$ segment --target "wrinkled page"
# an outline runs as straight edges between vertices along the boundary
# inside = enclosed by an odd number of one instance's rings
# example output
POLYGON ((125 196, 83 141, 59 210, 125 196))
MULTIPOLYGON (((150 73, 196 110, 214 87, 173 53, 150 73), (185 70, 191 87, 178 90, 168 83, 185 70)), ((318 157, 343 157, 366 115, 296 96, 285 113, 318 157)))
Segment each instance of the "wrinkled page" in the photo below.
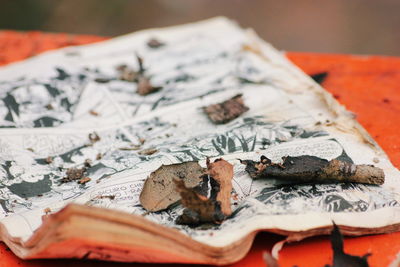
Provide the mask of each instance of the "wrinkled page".
POLYGON ((215 246, 225 246, 258 229, 277 229, 296 232, 331 225, 333 219, 338 224, 352 227, 377 228, 400 223, 399 173, 391 164, 385 155, 341 106, 321 88, 284 58, 281 54, 250 31, 245 31, 223 17, 203 22, 159 30, 150 30, 124 36, 97 44, 67 48, 45 54, 23 62, 4 67, 0 72, 0 146, 0 219, 10 236, 27 240, 40 225, 44 214, 57 211, 70 202, 119 210, 144 216, 151 221, 176 229, 198 241, 215 246), (232 215, 220 225, 193 227, 175 224, 175 220, 182 212, 183 206, 177 205, 163 212, 147 213, 138 202, 144 179, 161 165, 198 160, 204 167, 207 156, 212 159, 222 157, 234 165, 232 215), (285 156, 313 155, 329 160, 338 159, 359 164, 373 164, 385 170, 386 177, 385 185, 377 186, 350 183, 301 185, 275 180, 252 180, 237 159, 258 160, 262 154, 278 162, 285 156), (241 93, 249 110, 233 121, 219 125, 212 124, 201 108, 228 99, 241 93), (160 91, 144 96, 136 93, 136 84, 118 79, 117 67, 124 64, 133 69, 139 69, 137 55, 142 58, 144 67, 154 85, 163 87, 160 91), (88 159, 91 163, 86 174, 90 179, 88 183, 62 182, 68 168, 82 168, 88 159), (153 37, 166 44, 155 49, 146 44, 153 37))

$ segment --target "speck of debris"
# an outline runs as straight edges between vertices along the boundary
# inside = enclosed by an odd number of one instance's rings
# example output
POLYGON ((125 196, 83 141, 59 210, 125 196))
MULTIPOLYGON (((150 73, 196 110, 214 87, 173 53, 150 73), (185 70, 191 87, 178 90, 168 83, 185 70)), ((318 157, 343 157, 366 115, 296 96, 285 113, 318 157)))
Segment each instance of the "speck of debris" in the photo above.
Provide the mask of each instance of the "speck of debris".
POLYGON ((66 177, 62 178, 60 181, 61 183, 65 183, 73 181, 82 179, 84 176, 85 171, 86 173, 86 168, 68 168, 66 172, 66 177))
POLYGON ((96 132, 92 132, 94 133, 90 133, 88 136, 89 139, 91 143, 94 143, 100 141, 100 138, 96 132))
POLYGON ((96 160, 98 160, 102 159, 102 153, 98 153, 96 156, 96 160))
POLYGON ((383 100, 383 102, 388 104, 389 103, 391 102, 390 99, 386 98, 383 98, 382 102, 383 100))
POLYGON ((44 195, 42 194, 38 194, 37 197, 42 197, 44 195))
POLYGON ((86 159, 84 162, 84 166, 87 168, 90 168, 92 165, 92 161, 90 159, 86 159))
POLYGON ((325 122, 326 127, 327 126, 331 126, 335 124, 334 122, 327 119, 325 122))
POLYGON ((77 51, 67 51, 66 53, 65 51, 65 56, 72 57, 76 57, 80 56, 80 53, 77 51))
POLYGON ((111 81, 112 80, 108 78, 98 77, 99 78, 95 78, 94 81, 98 83, 107 83, 111 81))
POLYGON ((137 93, 142 96, 144 96, 158 91, 162 89, 162 87, 158 86, 153 86, 150 81, 150 79, 144 76, 139 76, 137 88, 137 93))
POLYGON ((375 157, 373 159, 374 164, 375 163, 379 163, 380 162, 379 158, 375 157))
POLYGON ((118 65, 116 68, 117 71, 122 71, 126 69, 127 68, 129 67, 125 64, 120 64, 122 65, 118 65))
POLYGON ((155 38, 150 39, 147 43, 147 46, 154 49, 161 47, 165 45, 166 44, 162 42, 155 38))
POLYGON ((34 149, 32 148, 25 148, 29 151, 34 152, 34 149))
POLYGON ((154 148, 148 148, 150 149, 145 149, 138 152, 139 155, 151 155, 157 152, 158 152, 158 150, 154 148))
POLYGON ((89 113, 94 116, 99 116, 99 113, 93 110, 90 110, 89 113))
POLYGON ((113 200, 117 197, 114 195, 102 195, 95 197, 98 199, 108 199, 113 200))
POLYGON ((46 207, 43 211, 46 215, 50 213, 51 213, 51 209, 47 207, 47 209, 46 207))
POLYGON ((139 73, 128 67, 128 66, 124 64, 116 67, 116 69, 119 73, 119 79, 124 81, 133 82, 137 81, 139 73))
POLYGON ((47 164, 51 164, 53 161, 53 157, 50 156, 46 158, 45 161, 47 164))
POLYGON ((141 138, 139 138, 139 140, 140 144, 144 144, 146 140, 147 139, 141 138))
POLYGON ((321 73, 316 73, 309 76, 313 79, 313 80, 319 84, 322 84, 324 82, 328 75, 328 72, 319 72, 321 73))
POLYGON ((90 180, 91 182, 91 178, 87 177, 85 177, 81 178, 78 182, 80 184, 85 184, 89 182, 90 180))
POLYGON ((234 200, 238 200, 238 195, 239 194, 235 193, 233 194, 232 195, 232 199, 234 200))
POLYGON ((55 108, 50 104, 48 104, 44 107, 49 110, 53 110, 55 108))
POLYGON ((321 121, 317 121, 315 124, 315 126, 321 125, 322 124, 321 121))
POLYGON ((340 99, 340 95, 337 94, 333 94, 333 97, 336 99, 340 99))
POLYGON ((202 108, 212 122, 216 124, 223 124, 229 122, 238 117, 245 112, 250 109, 245 105, 241 93, 223 102, 215 104, 207 105, 209 106, 202 108))
POLYGON ((119 150, 128 151, 133 151, 138 150, 142 147, 139 145, 132 145, 129 147, 123 147, 119 148, 119 150))

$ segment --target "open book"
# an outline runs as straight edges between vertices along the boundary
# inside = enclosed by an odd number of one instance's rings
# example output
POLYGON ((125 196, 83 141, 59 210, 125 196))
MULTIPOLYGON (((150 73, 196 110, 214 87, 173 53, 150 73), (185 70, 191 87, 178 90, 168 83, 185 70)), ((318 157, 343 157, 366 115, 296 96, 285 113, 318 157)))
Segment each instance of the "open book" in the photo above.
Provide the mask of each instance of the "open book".
POLYGON ((164 262, 224 264, 239 260, 247 253, 257 232, 268 231, 285 235, 289 241, 331 232, 333 220, 345 235, 358 235, 396 231, 400 229, 400 176, 385 154, 368 134, 334 98, 287 60, 282 54, 260 39, 250 30, 244 30, 225 18, 216 18, 207 21, 164 29, 147 30, 95 44, 49 52, 23 62, 10 65, 0 70, 0 171, 0 238, 20 258, 92 258, 117 261, 164 262), (220 224, 192 227, 174 223, 184 208, 178 204, 159 212, 148 212, 140 205, 139 196, 146 177, 162 165, 198 160, 203 167, 207 158, 222 158, 234 165, 232 200, 232 215, 220 224), (276 162, 285 156, 313 155, 328 160, 337 159, 358 164, 374 164, 385 171, 385 183, 381 186, 347 183, 323 184, 298 184, 269 179, 252 180, 238 159, 258 160, 262 154, 276 162), (226 100, 240 93, 249 110, 231 122, 215 125, 204 114, 203 107, 226 100), (141 95, 139 85, 130 81, 129 69, 145 71, 155 92, 141 95), (86 167, 84 180, 68 179, 68 169, 86 167))

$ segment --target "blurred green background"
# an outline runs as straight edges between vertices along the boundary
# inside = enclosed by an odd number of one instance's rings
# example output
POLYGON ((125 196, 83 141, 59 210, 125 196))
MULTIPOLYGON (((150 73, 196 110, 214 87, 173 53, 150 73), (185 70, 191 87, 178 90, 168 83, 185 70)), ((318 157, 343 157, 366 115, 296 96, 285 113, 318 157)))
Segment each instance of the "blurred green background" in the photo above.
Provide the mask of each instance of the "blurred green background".
POLYGON ((115 36, 146 28, 167 26, 199 20, 219 15, 223 15, 238 21, 241 26, 254 28, 260 36, 278 48, 285 50, 342 53, 395 55, 400 56, 400 0, 246 0, 63 0, 0 0, 0 29, 29 30, 92 34, 110 36, 115 36))

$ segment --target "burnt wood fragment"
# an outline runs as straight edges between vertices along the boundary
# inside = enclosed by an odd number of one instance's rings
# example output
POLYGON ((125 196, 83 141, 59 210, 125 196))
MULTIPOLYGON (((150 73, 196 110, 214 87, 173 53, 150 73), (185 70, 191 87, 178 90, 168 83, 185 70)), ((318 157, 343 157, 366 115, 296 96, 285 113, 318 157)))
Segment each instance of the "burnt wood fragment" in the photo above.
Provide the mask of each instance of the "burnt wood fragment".
POLYGON ((181 196, 181 203, 186 209, 184 210, 182 215, 177 218, 176 223, 181 224, 196 225, 202 223, 220 223, 228 216, 232 214, 230 202, 232 188, 233 166, 225 160, 217 159, 212 163, 207 160, 207 173, 203 175, 200 184, 192 188, 187 188, 182 180, 175 180, 176 188, 181 196))
POLYGON ((184 163, 167 165, 163 165, 149 175, 144 184, 139 198, 142 206, 148 211, 154 212, 163 210, 180 200, 181 196, 176 190, 174 180, 181 180, 186 186, 191 187, 198 185, 201 180, 201 176, 205 173, 205 169, 200 166, 197 162, 186 162, 184 163))
POLYGON ((238 117, 245 112, 250 109, 245 105, 241 93, 223 102, 217 104, 213 104, 203 108, 204 111, 212 122, 216 124, 223 124, 233 120, 238 117))
POLYGON ((313 80, 319 84, 322 84, 324 82, 328 75, 328 72, 319 72, 321 73, 316 73, 309 76, 313 79, 313 80))
POLYGON ((368 253, 362 256, 357 256, 344 253, 343 238, 338 226, 334 223, 332 232, 330 237, 331 241, 331 245, 333 250, 333 263, 332 267, 340 267, 344 266, 353 267, 369 267, 368 263, 367 258, 372 254, 368 253))
POLYGON ((262 155, 259 163, 251 160, 241 160, 242 163, 246 165, 246 170, 253 179, 266 178, 272 178, 296 181, 300 183, 320 183, 343 182, 351 182, 369 184, 380 185, 384 183, 384 178, 385 176, 383 170, 372 165, 359 165, 334 159, 330 161, 313 156, 305 155, 301 156, 295 157, 288 156, 282 158, 283 162, 279 164, 274 163, 266 157, 262 155))

